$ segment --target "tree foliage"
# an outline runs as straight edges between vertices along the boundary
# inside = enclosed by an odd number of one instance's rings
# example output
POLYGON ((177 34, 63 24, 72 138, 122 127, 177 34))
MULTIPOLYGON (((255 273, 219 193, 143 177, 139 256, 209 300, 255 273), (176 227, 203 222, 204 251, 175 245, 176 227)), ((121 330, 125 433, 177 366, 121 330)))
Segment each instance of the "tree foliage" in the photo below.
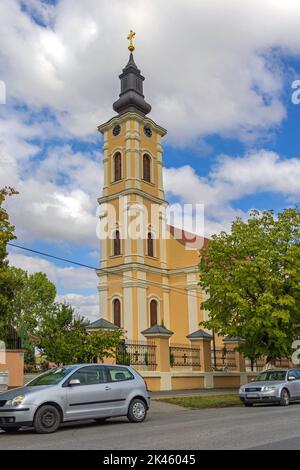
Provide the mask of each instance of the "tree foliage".
POLYGON ((52 311, 44 315, 38 332, 37 346, 47 358, 48 361, 58 364, 87 363, 92 361, 97 358, 103 359, 105 356, 109 357, 115 354, 115 349, 119 346, 122 331, 118 330, 111 331, 100 331, 89 334, 86 330, 89 322, 81 317, 75 315, 72 307, 68 305, 56 303, 52 311))
POLYGON ((10 267, 11 275, 18 287, 15 291, 12 300, 12 311, 13 309, 12 322, 17 329, 26 328, 27 333, 35 334, 37 327, 45 314, 52 311, 53 306, 56 296, 56 289, 54 284, 47 278, 46 274, 39 272, 30 274, 23 270, 15 267, 10 267))
POLYGON ((290 355, 293 340, 299 337, 300 317, 300 210, 292 208, 283 211, 275 217, 273 211, 258 212, 253 210, 247 223, 238 218, 232 225, 230 234, 224 232, 213 236, 209 245, 200 251, 200 284, 209 296, 202 307, 210 312, 210 319, 202 324, 208 328, 213 328, 221 335, 239 336, 245 339, 239 350, 252 359, 265 355, 269 360, 290 355))
POLYGON ((6 187, 0 190, 0 334, 5 340, 5 327, 12 314, 12 299, 15 291, 19 286, 18 281, 12 278, 11 272, 8 268, 7 253, 7 243, 16 238, 14 234, 14 227, 10 222, 9 215, 4 205, 6 198, 18 193, 12 188, 6 187))

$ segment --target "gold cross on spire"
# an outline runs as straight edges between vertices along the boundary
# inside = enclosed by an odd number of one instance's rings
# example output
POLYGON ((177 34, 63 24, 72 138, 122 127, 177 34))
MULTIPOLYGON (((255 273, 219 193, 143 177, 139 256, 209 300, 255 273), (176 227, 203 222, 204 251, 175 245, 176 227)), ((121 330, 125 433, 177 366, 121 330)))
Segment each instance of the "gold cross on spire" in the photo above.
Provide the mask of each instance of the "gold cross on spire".
POLYGON ((136 49, 135 48, 133 44, 133 38, 135 37, 136 33, 131 30, 130 31, 130 32, 127 38, 130 42, 128 48, 130 52, 132 52, 136 49))

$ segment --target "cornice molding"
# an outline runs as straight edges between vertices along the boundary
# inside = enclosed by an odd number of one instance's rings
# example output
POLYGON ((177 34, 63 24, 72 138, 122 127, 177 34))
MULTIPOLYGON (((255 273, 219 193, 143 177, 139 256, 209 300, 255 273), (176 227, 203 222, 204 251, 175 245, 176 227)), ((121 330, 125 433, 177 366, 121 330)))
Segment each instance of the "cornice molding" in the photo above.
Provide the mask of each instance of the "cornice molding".
POLYGON ((154 196, 137 188, 128 188, 130 189, 125 189, 117 193, 106 196, 102 196, 97 199, 98 203, 101 204, 105 203, 118 198, 121 196, 137 195, 145 198, 157 204, 163 205, 167 207, 169 203, 164 199, 154 196))
POLYGON ((144 125, 146 124, 150 124, 153 129, 160 135, 163 137, 167 134, 167 130, 157 124, 151 119, 147 117, 142 116, 137 113, 132 112, 128 112, 121 115, 112 117, 110 120, 102 124, 97 127, 98 131, 102 133, 109 131, 113 126, 119 123, 119 124, 125 122, 129 119, 135 120, 144 125))

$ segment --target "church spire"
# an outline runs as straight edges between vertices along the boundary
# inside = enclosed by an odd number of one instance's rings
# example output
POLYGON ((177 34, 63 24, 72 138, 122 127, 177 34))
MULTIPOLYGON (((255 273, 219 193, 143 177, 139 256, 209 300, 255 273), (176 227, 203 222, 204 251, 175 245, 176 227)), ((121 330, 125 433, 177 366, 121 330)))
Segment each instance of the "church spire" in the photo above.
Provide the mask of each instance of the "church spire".
POLYGON ((130 52, 129 60, 121 75, 119 77, 121 81, 121 92, 117 101, 113 104, 113 108, 117 113, 122 114, 129 112, 137 112, 143 116, 147 114, 151 111, 151 106, 145 101, 143 93, 143 84, 144 78, 141 74, 141 72, 136 65, 134 61, 133 54, 134 49, 133 40, 135 33, 131 30, 127 38, 130 42, 128 48, 130 52))

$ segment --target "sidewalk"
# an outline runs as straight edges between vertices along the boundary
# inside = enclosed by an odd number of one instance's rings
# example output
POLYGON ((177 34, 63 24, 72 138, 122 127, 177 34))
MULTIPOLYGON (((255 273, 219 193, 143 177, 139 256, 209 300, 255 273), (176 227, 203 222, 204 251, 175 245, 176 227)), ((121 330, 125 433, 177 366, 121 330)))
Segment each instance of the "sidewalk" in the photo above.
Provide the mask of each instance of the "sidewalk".
POLYGON ((179 397, 183 397, 204 396, 217 395, 238 394, 238 388, 229 388, 231 389, 226 388, 222 389, 218 388, 219 389, 200 389, 184 390, 156 391, 150 392, 151 398, 155 400, 156 399, 179 397))

